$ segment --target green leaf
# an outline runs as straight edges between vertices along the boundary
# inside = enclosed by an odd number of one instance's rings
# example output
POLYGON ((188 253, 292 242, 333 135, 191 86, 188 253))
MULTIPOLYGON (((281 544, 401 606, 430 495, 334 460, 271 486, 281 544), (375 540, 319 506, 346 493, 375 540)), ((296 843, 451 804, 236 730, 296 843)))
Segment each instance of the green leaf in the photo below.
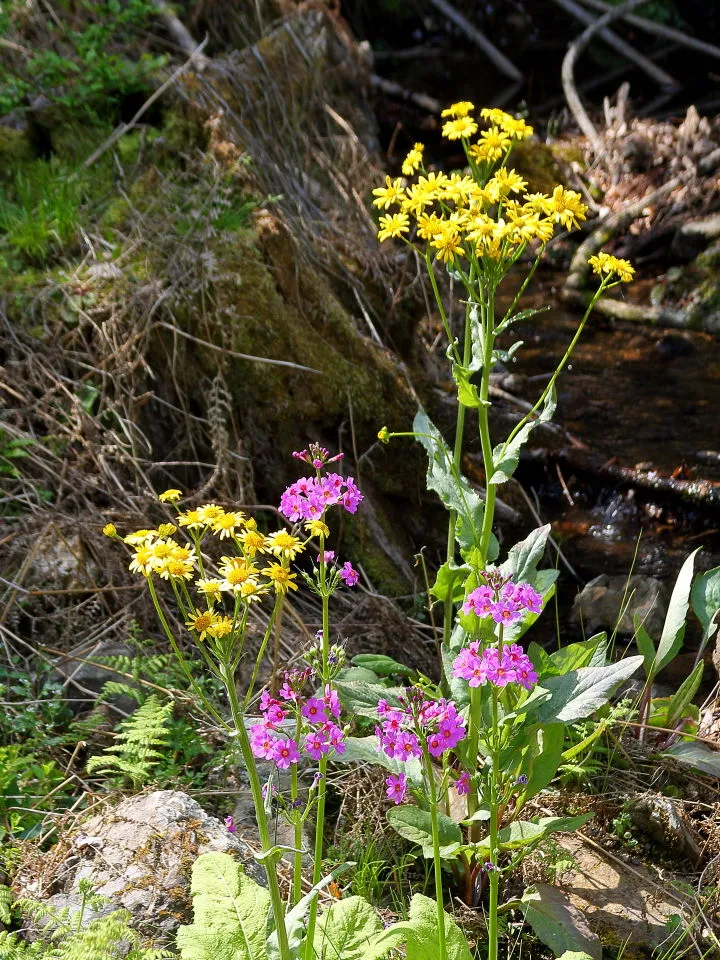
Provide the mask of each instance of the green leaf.
POLYGON ((712 776, 720 777, 720 752, 713 751, 703 744, 696 742, 678 742, 662 752, 662 756, 669 756, 681 763, 712 776))
POLYGON ((426 479, 427 488, 436 492, 447 509, 456 511, 458 516, 456 535, 460 546, 465 549, 478 545, 478 541, 484 514, 484 502, 461 473, 454 471, 452 454, 443 437, 427 416, 421 407, 414 418, 413 429, 428 455, 428 469, 426 479))
POLYGON ((534 582, 534 578, 537 571, 537 565, 543 557, 551 528, 550 523, 535 529, 527 537, 510 548, 507 558, 499 568, 503 576, 511 576, 516 583, 525 582, 534 582))
POLYGON ((550 699, 541 699, 530 705, 530 700, 517 709, 531 714, 541 723, 554 721, 568 723, 590 716, 608 701, 609 697, 619 685, 631 677, 634 672, 642 665, 642 657, 636 656, 621 660, 603 667, 584 667, 560 676, 551 677, 543 681, 542 687, 550 693, 550 699))
POLYGON ((335 686, 346 710, 350 713, 354 713, 373 718, 377 718, 377 704, 380 699, 386 699, 388 703, 395 706, 399 705, 398 697, 404 693, 400 687, 387 687, 362 681, 348 682, 336 681, 335 686))
POLYGON ((516 322, 521 322, 537 314, 545 312, 551 308, 548 306, 544 306, 540 308, 530 308, 524 309, 505 319, 495 328, 496 335, 500 333, 516 322))
POLYGON ((365 960, 366 951, 370 943, 383 928, 382 923, 375 910, 363 897, 353 896, 335 903, 319 917, 314 940, 314 949, 317 960, 365 960))
POLYGON ((695 667, 689 676, 685 679, 672 698, 668 710, 666 725, 672 728, 686 716, 686 712, 693 700, 701 683, 704 668, 704 664, 701 660, 695 667))
POLYGON ((634 623, 635 631, 634 635, 636 644, 639 651, 643 658, 646 675, 649 677, 656 657, 656 652, 654 642, 643 625, 637 612, 634 616, 634 623))
POLYGON ((192 869, 191 893, 193 900, 193 924, 179 927, 176 943, 183 960, 267 960, 268 955, 266 945, 270 907, 270 895, 268 891, 246 876, 240 864, 225 853, 206 853, 197 858, 192 869))
POLYGON ((483 402, 479 396, 477 388, 471 381, 473 371, 453 362, 452 367, 452 375, 457 387, 457 394, 459 403, 468 408, 478 408, 484 405, 489 405, 488 401, 483 402))
MULTIPOLYGON (((411 900, 408 920, 398 922, 380 934, 371 945, 363 960, 379 960, 387 955, 388 951, 405 942, 407 960, 438 960, 440 953, 437 906, 436 901, 417 893, 411 900)), ((473 960, 465 935, 455 921, 448 913, 444 911, 444 922, 447 960, 473 960)))
POLYGON ((667 613, 652 670, 652 677, 656 676, 675 656, 682 645, 684 634, 694 567, 695 556, 701 548, 697 548, 685 561, 679 573, 672 592, 667 613))
POLYGON ((552 833, 572 831, 578 829, 590 820, 593 813, 570 817, 548 817, 540 818, 537 822, 516 820, 499 831, 498 838, 501 849, 508 850, 515 850, 535 843, 552 833))
POLYGON ((555 412, 557 404, 557 398, 554 386, 545 398, 542 408, 536 418, 523 426, 509 443, 499 444, 493 451, 494 472, 489 482, 495 484, 501 484, 508 481, 512 476, 518 465, 521 450, 529 438, 534 429, 540 424, 551 420, 555 412))
POLYGON ((469 565, 457 565, 453 560, 443 564, 437 572, 435 583, 430 589, 429 594, 444 602, 451 594, 454 602, 458 602, 463 599, 464 593, 463 585, 472 571, 469 565))
POLYGON ((568 952, 586 954, 593 960, 602 960, 602 945, 599 938, 590 929, 582 915, 571 903, 568 897, 561 890, 544 883, 538 883, 525 891, 521 900, 521 906, 526 920, 532 927, 537 936, 559 956, 564 955, 568 952))
MULTIPOLYGON (((423 855, 427 858, 433 858, 433 846, 431 814, 415 806, 405 805, 390 809, 387 813, 387 821, 399 835, 413 843, 420 845, 423 849, 423 855)), ((450 818, 442 814, 438 814, 438 836, 440 847, 452 848, 456 844, 462 843, 462 836, 458 825, 450 818)))
POLYGON ((400 663, 392 658, 383 654, 358 654, 352 658, 352 663, 360 667, 366 668, 373 671, 376 675, 383 676, 399 675, 408 676, 414 676, 417 671, 400 663))
POLYGON ((574 670, 589 667, 605 666, 605 661, 607 645, 607 636, 605 632, 601 632, 586 640, 563 647, 549 655, 549 663, 550 675, 560 676, 574 670))
POLYGON ((384 768, 395 775, 405 773, 409 782, 417 786, 423 786, 423 776, 420 761, 416 758, 412 758, 405 762, 389 757, 380 749, 377 737, 375 735, 361 738, 349 737, 345 740, 346 751, 342 754, 334 754, 333 763, 339 764, 355 762, 375 764, 384 768))
POLYGON ((525 774, 529 778, 518 800, 518 807, 522 806, 532 797, 549 785, 556 774, 560 764, 564 743, 565 729, 563 724, 550 723, 529 728, 525 728, 523 732, 529 739, 521 751, 517 774, 525 774))
MULTIPOLYGON (((334 878, 343 873, 350 867, 350 863, 343 863, 313 886, 298 902, 295 906, 286 913, 284 920, 288 944, 292 958, 299 958, 300 950, 306 935, 306 919, 313 901, 321 890, 325 888, 334 878)), ((282 960, 277 933, 274 929, 267 940, 267 954, 268 960, 282 960)))
POLYGON ((705 632, 707 632, 715 616, 720 608, 720 567, 716 567, 697 577, 692 588, 691 597, 692 608, 702 625, 705 632))

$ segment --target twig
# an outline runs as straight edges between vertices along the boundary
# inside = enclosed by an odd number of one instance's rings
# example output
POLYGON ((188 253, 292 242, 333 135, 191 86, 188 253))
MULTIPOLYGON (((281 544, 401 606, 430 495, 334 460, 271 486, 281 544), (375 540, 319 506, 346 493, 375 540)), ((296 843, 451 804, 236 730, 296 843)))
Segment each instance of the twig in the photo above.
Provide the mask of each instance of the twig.
POLYGON ((574 78, 574 70, 575 64, 580 54, 597 33, 614 20, 644 4, 648 0, 627 0, 623 4, 611 10, 599 18, 584 31, 581 35, 571 42, 563 60, 561 73, 563 88, 568 105, 576 120, 581 130, 590 142, 594 152, 600 152, 602 145, 601 140, 581 101, 576 88, 574 78))
POLYGON ((322 371, 289 361, 261 357, 249 355, 228 349, 201 339, 182 330, 175 326, 164 321, 156 321, 156 325, 170 330, 174 333, 201 345, 232 357, 274 365, 286 367, 322 375, 322 371))
MULTIPOLYGON (((675 79, 628 43, 608 29, 603 28, 598 31, 600 38, 617 52, 642 70, 662 87, 678 89, 680 85, 675 79)), ((597 19, 572 0, 553 0, 557 5, 580 21, 587 25, 593 25, 597 19)), ((606 6, 605 10, 612 10, 612 7, 606 6)))
POLYGON ((88 168, 126 133, 134 127, 137 122, 157 99, 170 87, 174 84, 193 62, 197 62, 209 39, 208 37, 194 50, 186 61, 174 71, 171 75, 143 104, 128 123, 121 124, 101 146, 85 161, 80 169, 83 170, 88 168))
MULTIPOLYGON (((720 47, 702 41, 679 30, 651 20, 630 13, 622 16, 623 20, 632 25, 653 35, 665 38, 716 58, 720 59, 720 47)), ((613 8, 603 0, 579 0, 585 5, 604 12, 613 8)))
MULTIPOLYGON (((185 26, 175 14, 170 6, 163 0, 151 0, 159 15, 164 21, 166 28, 178 47, 188 54, 195 55, 199 48, 197 43, 185 26)), ((203 56, 196 56, 197 70, 203 70, 209 61, 203 56)))
POLYGON ((379 76, 373 73, 370 77, 372 86, 391 97, 411 102, 423 110, 436 115, 440 114, 444 105, 438 100, 422 93, 417 93, 406 88, 395 82, 379 76))
POLYGON ((484 34, 460 13, 446 0, 430 0, 431 4, 442 13, 477 46, 481 49, 502 74, 515 81, 523 81, 523 75, 519 69, 499 50, 491 42, 484 34))

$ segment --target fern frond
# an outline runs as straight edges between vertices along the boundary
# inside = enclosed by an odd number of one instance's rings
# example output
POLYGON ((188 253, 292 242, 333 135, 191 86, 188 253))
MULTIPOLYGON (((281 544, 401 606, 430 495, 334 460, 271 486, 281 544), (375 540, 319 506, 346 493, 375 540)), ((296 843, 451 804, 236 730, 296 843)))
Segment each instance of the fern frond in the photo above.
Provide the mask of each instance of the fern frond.
POLYGON ((169 741, 169 725, 173 709, 172 702, 162 703, 154 693, 138 709, 133 716, 122 722, 116 735, 116 742, 101 754, 90 758, 87 763, 87 772, 114 773, 130 778, 137 787, 145 785, 149 780, 152 769, 163 756, 158 747, 166 748, 169 741))
POLYGON ((96 702, 100 703, 114 696, 125 696, 135 700, 138 704, 142 704, 146 697, 142 690, 135 687, 128 683, 110 680, 105 682, 96 702))
POLYGON ((0 885, 0 922, 8 925, 11 921, 11 908, 13 900, 11 889, 4 885, 0 885))

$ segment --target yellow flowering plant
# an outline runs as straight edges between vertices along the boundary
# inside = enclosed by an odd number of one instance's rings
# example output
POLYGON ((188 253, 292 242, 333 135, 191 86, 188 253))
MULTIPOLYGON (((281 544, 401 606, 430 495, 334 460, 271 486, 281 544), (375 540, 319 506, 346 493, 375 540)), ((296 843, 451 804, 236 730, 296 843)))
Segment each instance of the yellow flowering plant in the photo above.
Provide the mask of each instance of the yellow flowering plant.
MULTIPOLYGON (((500 350, 496 340, 516 323, 542 311, 518 308, 549 243, 558 233, 576 230, 588 216, 581 194, 557 184, 550 194, 528 192, 528 182, 509 164, 514 144, 534 134, 527 122, 496 108, 477 109, 464 100, 443 110, 442 136, 463 146, 465 169, 446 173, 425 167, 423 144, 415 144, 402 165, 403 178, 389 178, 373 191, 380 241, 401 240, 424 262, 447 341, 447 354, 458 400, 454 443, 448 444, 421 408, 409 433, 380 429, 377 439, 386 444, 395 436, 414 436, 428 453, 427 486, 439 495, 449 513, 446 556, 430 592, 444 607, 442 655, 445 687, 463 702, 468 733, 457 749, 466 772, 459 791, 467 797, 468 844, 444 847, 451 860, 461 856, 468 890, 488 890, 488 960, 498 960, 498 895, 501 876, 518 862, 503 838, 502 819, 511 824, 526 800, 548 783, 557 768, 549 754, 543 773, 529 778, 524 769, 543 748, 543 726, 524 718, 534 712, 518 705, 538 681, 535 666, 516 643, 553 594, 557 570, 537 570, 550 529, 543 526, 510 550, 506 561, 497 564, 500 548, 493 531, 497 489, 515 473, 522 448, 537 425, 552 418, 556 405, 555 383, 568 362, 598 298, 610 288, 633 279, 632 264, 603 252, 588 261, 600 282, 562 358, 541 395, 504 440, 492 439, 489 420, 491 370, 514 355, 521 343, 500 350), (462 475, 461 465, 468 410, 476 415, 485 477, 483 497, 462 475), (436 266, 443 268, 461 291, 464 320, 460 337, 452 331, 436 274, 436 266), (498 292, 510 272, 525 272, 506 311, 496 311, 498 292), (480 840, 484 821, 489 819, 489 836, 480 840)), ((440 960, 446 960, 439 859, 435 858, 440 960)), ((562 726, 555 725, 557 745, 562 750, 562 726)))

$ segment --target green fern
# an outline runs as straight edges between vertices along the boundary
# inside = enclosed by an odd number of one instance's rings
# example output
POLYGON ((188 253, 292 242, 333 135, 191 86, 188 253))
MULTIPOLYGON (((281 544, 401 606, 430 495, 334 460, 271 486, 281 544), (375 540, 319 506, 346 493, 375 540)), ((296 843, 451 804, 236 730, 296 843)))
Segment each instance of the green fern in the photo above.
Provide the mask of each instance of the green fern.
POLYGON ((173 709, 172 702, 162 703, 154 693, 140 706, 133 716, 121 723, 118 732, 115 736, 117 742, 100 755, 92 757, 88 760, 87 769, 89 773, 114 774, 130 779, 136 789, 150 782, 152 771, 164 754, 157 747, 167 747, 169 740, 169 725, 173 709))
POLYGON ((11 890, 6 886, 0 884, 0 923, 7 924, 11 923, 11 909, 13 898, 11 890))

